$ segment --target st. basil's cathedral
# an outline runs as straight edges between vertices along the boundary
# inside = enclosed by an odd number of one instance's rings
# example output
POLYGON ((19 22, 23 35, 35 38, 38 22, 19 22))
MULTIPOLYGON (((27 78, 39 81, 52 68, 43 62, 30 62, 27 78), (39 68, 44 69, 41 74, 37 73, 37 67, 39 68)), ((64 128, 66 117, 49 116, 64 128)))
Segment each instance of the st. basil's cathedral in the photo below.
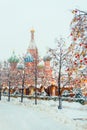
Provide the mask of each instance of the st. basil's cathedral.
MULTIPOLYGON (((36 81, 37 83, 36 82, 37 86, 43 85, 44 86, 49 86, 50 84, 54 84, 53 72, 51 66, 51 62, 50 64, 51 59, 49 55, 44 56, 42 59, 39 56, 38 49, 35 42, 35 38, 34 36, 35 30, 33 29, 30 30, 31 36, 31 37, 28 48, 25 55, 24 54, 23 58, 17 58, 17 57, 14 52, 13 52, 12 56, 8 59, 8 61, 10 64, 10 71, 18 73, 16 72, 19 72, 20 69, 21 71, 20 70, 21 74, 23 71, 24 69, 25 77, 25 85, 28 86, 33 85, 34 87, 36 81), (23 67, 23 70, 22 69, 23 67)), ((17 73, 16 75, 18 75, 17 73)))

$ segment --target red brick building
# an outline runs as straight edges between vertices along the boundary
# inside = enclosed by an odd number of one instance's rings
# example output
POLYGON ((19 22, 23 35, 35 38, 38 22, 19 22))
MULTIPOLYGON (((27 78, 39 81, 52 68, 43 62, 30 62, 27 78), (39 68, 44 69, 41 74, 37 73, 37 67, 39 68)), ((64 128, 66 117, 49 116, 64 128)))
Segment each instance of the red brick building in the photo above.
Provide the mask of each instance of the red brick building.
MULTIPOLYGON (((50 57, 49 55, 43 56, 45 57, 41 59, 40 57, 39 59, 38 49, 36 45, 34 36, 35 30, 33 29, 29 32, 31 33, 31 37, 27 51, 24 57, 24 61, 25 67, 24 66, 25 76, 25 82, 26 86, 35 85, 35 80, 37 80, 37 85, 42 85, 47 86, 49 85, 54 81, 52 73, 52 69, 50 63, 51 58, 50 57)), ((17 70, 17 66, 16 66, 19 61, 18 61, 16 56, 14 55, 13 57, 9 58, 11 60, 9 60, 11 67, 10 65, 11 69, 12 70, 18 71, 17 70)))

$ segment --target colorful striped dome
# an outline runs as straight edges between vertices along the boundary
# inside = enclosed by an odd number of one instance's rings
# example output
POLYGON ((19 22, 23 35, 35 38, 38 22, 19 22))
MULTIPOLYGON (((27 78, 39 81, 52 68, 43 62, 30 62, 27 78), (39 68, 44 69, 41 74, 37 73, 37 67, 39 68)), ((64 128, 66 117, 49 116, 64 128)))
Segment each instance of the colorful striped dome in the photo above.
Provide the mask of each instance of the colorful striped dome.
POLYGON ((14 50, 12 54, 12 55, 8 60, 9 63, 18 63, 19 62, 19 58, 17 58, 17 55, 16 57, 14 50))
POLYGON ((50 55, 45 55, 47 56, 44 56, 43 60, 46 61, 50 61, 51 59, 50 55))
POLYGON ((17 68, 18 69, 24 69, 24 64, 20 63, 18 63, 17 68))
POLYGON ((27 53, 24 58, 24 62, 33 62, 34 60, 33 56, 29 53, 27 53))

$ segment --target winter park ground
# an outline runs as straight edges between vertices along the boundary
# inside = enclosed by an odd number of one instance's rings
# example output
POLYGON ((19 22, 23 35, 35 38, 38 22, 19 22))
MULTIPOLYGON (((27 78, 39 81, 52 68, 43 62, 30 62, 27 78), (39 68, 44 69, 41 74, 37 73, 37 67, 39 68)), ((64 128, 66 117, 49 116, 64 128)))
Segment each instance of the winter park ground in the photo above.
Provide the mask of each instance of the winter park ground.
POLYGON ((34 104, 34 99, 28 99, 24 98, 24 102, 22 103, 20 102, 20 98, 11 98, 10 102, 7 101, 7 97, 3 97, 2 95, 2 99, 0 102, 0 130, 87 130, 87 105, 81 105, 81 104, 76 102, 72 102, 62 101, 62 108, 60 111, 58 108, 58 101, 48 100, 50 101, 44 100, 38 100, 37 105, 34 104))

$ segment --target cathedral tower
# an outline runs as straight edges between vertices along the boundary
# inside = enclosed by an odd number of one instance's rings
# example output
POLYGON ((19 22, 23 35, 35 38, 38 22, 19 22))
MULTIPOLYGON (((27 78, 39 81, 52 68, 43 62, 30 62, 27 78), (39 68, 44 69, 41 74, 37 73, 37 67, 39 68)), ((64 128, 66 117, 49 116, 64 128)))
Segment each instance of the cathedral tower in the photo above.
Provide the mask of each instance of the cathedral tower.
POLYGON ((32 55, 34 59, 38 59, 38 50, 36 45, 34 36, 35 30, 33 29, 30 30, 31 36, 31 38, 28 49, 27 51, 32 55))

